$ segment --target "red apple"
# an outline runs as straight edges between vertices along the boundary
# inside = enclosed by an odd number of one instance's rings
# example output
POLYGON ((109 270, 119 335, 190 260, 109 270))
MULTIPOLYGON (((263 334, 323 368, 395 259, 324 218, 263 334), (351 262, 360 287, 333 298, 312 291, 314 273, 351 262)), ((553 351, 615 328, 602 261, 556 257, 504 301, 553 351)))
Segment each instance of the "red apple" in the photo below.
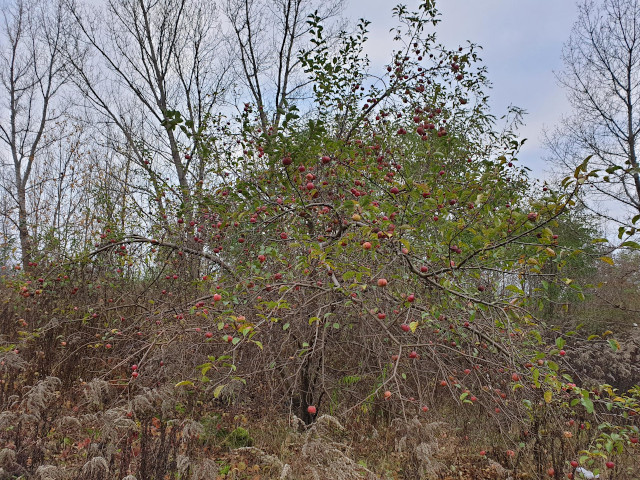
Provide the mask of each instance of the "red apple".
POLYGON ((378 287, 385 287, 388 283, 386 279, 382 278, 381 278, 377 280, 377 283, 378 287))
POLYGON ((312 405, 311 405, 307 407, 307 412, 312 415, 315 415, 317 410, 316 411, 316 407, 312 405))

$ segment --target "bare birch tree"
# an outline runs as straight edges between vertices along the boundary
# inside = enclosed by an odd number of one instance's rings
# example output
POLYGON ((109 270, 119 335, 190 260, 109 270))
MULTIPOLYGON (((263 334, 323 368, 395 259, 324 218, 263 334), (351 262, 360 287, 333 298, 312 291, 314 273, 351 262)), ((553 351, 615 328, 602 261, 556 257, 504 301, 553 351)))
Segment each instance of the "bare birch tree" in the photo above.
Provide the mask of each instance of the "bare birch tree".
POLYGON ((546 133, 546 143, 550 152, 550 160, 565 172, 578 166, 586 156, 591 155, 590 166, 601 170, 598 178, 590 181, 590 188, 581 199, 589 209, 620 227, 620 236, 635 234, 635 225, 640 219, 640 167, 638 163, 638 136, 640 132, 640 0, 605 0, 601 3, 588 0, 579 4, 579 17, 563 50, 564 70, 557 74, 558 81, 565 88, 574 111, 556 130, 546 133))
POLYGON ((12 207, 2 212, 18 231, 23 269, 31 265, 34 254, 34 243, 29 222, 31 213, 27 194, 35 164, 42 160, 42 154, 55 139, 50 133, 56 122, 61 116, 61 110, 55 108, 55 103, 68 79, 62 60, 61 49, 65 40, 64 13, 62 6, 57 2, 31 2, 27 0, 19 0, 3 6, 2 14, 2 47, 0 53, 0 72, 2 112, 0 123, 0 141, 5 147, 2 153, 2 185, 5 195, 10 196, 12 207))

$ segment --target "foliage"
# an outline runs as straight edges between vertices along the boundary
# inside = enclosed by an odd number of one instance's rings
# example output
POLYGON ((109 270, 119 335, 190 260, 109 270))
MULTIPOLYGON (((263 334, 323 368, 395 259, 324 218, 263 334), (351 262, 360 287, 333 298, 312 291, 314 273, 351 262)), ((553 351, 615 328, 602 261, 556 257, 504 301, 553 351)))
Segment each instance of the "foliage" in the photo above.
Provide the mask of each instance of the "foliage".
MULTIPOLYGON (((187 114, 165 109, 159 129, 184 134, 185 166, 196 156, 202 167, 195 189, 181 190, 186 177, 157 179, 131 197, 124 188, 120 200, 109 195, 109 182, 96 185, 92 243, 81 243, 72 259, 50 258, 45 251, 27 271, 3 273, 2 367, 6 382, 0 398, 3 408, 27 419, 1 431, 0 438, 13 443, 29 437, 20 455, 32 459, 40 436, 52 436, 52 451, 75 445, 80 452, 97 443, 87 470, 118 467, 123 477, 131 465, 142 479, 170 469, 177 475, 230 474, 239 462, 193 466, 185 459, 212 449, 233 449, 258 443, 259 432, 247 425, 246 412, 261 416, 289 413, 313 433, 325 412, 361 424, 427 432, 434 411, 478 442, 487 442, 487 430, 496 434, 492 455, 511 469, 538 469, 549 463, 560 473, 581 449, 587 466, 616 455, 632 464, 633 438, 637 438, 638 391, 619 392, 612 386, 592 387, 569 373, 582 341, 578 331, 561 332, 552 321, 549 305, 572 302, 583 293, 572 277, 588 277, 594 268, 589 256, 602 253, 590 242, 591 230, 573 210, 579 193, 596 175, 585 160, 560 186, 532 195, 525 168, 518 168, 517 110, 506 128, 499 128, 487 105, 487 79, 473 44, 450 51, 436 42, 437 13, 431 2, 424 2, 416 13, 397 6, 396 48, 383 76, 372 74, 363 53, 367 22, 329 42, 320 15, 309 16, 310 47, 298 55, 314 98, 307 104, 284 101, 278 105, 278 121, 267 126, 262 104, 247 102, 236 118, 208 116, 195 134, 187 114), (25 391, 50 399, 58 393, 66 399, 50 415, 76 418, 76 429, 67 436, 33 412, 49 406, 44 400, 30 403, 25 391)), ((414 442, 409 458, 417 476, 427 469, 419 452, 438 442, 414 442)), ((342 449, 338 440, 320 453, 329 457, 342 449)), ((320 448, 308 435, 306 449, 320 448)), ((144 184, 151 167, 135 180, 144 184)), ((340 453, 345 466, 356 463, 340 453)))

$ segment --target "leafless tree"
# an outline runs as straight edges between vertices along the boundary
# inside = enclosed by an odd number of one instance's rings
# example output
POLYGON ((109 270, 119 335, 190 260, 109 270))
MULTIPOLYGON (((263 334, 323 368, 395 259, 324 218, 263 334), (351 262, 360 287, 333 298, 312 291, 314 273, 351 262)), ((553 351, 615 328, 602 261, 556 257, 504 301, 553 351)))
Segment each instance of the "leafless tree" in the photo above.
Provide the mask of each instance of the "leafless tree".
POLYGON ((52 133, 56 122, 61 116, 61 108, 55 108, 55 102, 69 78, 62 62, 61 48, 65 39, 65 21, 63 7, 57 2, 32 2, 28 0, 18 0, 2 6, 2 48, 0 54, 0 73, 2 110, 0 124, 0 141, 5 147, 2 157, 2 185, 5 194, 10 197, 12 206, 3 212, 18 231, 23 267, 27 268, 32 261, 34 245, 29 223, 30 207, 27 195, 35 165, 43 160, 43 154, 56 138, 52 133))
POLYGON ((236 76, 246 89, 259 111, 261 127, 265 130, 270 127, 278 129, 287 104, 295 103, 303 93, 303 89, 307 82, 305 77, 300 75, 301 67, 298 55, 302 47, 307 47, 310 26, 307 22, 309 15, 316 12, 322 22, 337 16, 341 12, 344 0, 321 2, 314 0, 225 0, 224 10, 232 29, 233 34, 229 42, 231 53, 240 59, 234 65, 236 76))
POLYGON ((89 2, 68 1, 68 6, 80 33, 73 49, 68 52, 67 60, 75 72, 75 80, 89 106, 99 113, 98 123, 116 127, 106 129, 110 133, 118 134, 108 140, 144 170, 144 182, 154 186, 153 197, 161 198, 163 190, 168 189, 166 178, 175 179, 179 187, 174 190, 187 215, 193 214, 193 197, 202 184, 207 168, 202 150, 202 133, 216 113, 214 108, 220 104, 226 83, 226 59, 219 55, 220 31, 214 3, 189 0, 109 0, 102 9, 89 2), (177 128, 178 111, 184 121, 184 129, 177 128))
POLYGON ((640 124, 640 0, 606 0, 602 2, 587 0, 579 4, 579 17, 563 50, 564 70, 557 74, 558 81, 565 88, 574 111, 556 130, 546 133, 546 143, 551 154, 550 160, 566 172, 569 168, 573 169, 589 155, 593 155, 590 165, 601 170, 599 177, 590 182, 591 188, 582 199, 590 209, 627 230, 631 234, 636 233, 631 224, 640 220, 640 174, 637 149, 640 124))

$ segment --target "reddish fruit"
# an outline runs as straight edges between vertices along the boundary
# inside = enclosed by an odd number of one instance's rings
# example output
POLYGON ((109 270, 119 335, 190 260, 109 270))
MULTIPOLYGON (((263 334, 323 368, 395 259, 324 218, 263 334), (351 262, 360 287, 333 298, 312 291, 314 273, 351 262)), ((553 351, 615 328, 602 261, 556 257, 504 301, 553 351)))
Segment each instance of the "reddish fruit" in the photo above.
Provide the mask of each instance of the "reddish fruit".
POLYGON ((443 381, 440 381, 440 385, 443 387, 447 386, 447 382, 445 380, 441 380, 443 381))
POLYGON ((381 278, 377 280, 377 283, 378 287, 385 287, 388 283, 386 279, 382 278, 381 278))
POLYGON ((422 408, 421 408, 423 412, 426 412, 430 409, 426 406, 422 406, 422 408))
POLYGON ((612 469, 616 466, 615 465, 613 462, 609 461, 607 462, 605 463, 607 464, 605 464, 608 469, 612 469))
POLYGON ((213 333, 211 332, 206 332, 205 335, 206 338, 211 338, 213 337, 213 333))
MULTIPOLYGON (((107 349, 111 349, 112 347, 112 345, 108 343, 108 344, 105 345, 106 350, 107 349)), ((66 342, 63 342, 63 344, 66 344, 66 342)))
POLYGON ((312 405, 311 405, 307 407, 307 412, 312 415, 315 415, 317 410, 316 411, 316 407, 312 405))
POLYGON ((332 159, 328 156, 323 156, 321 159, 322 163, 325 164, 329 163, 331 160, 332 159))
POLYGON ((514 373, 513 373, 511 377, 514 382, 516 382, 520 380, 520 378, 518 374, 514 373))
POLYGON ((372 244, 369 242, 364 242, 362 246, 365 250, 370 250, 372 248, 372 244))
POLYGON ((397 187, 393 187, 390 189, 390 193, 394 194, 394 195, 399 193, 399 189, 397 187))
POLYGON ((410 330, 410 325, 406 324, 402 324, 401 327, 401 329, 405 332, 409 332, 410 330))
POLYGON ((393 362, 396 362, 399 358, 399 356, 397 355, 392 355, 392 357, 391 358, 393 362))
POLYGON ((216 303, 217 302, 222 300, 222 296, 219 294, 214 294, 213 299, 216 303))
POLYGON ((132 376, 133 378, 137 378, 139 374, 137 373, 139 372, 136 371, 132 372, 132 376))
POLYGON ((467 375, 471 373, 471 370, 467 368, 467 369, 464 370, 464 373, 467 375))
POLYGON ((286 240, 288 238, 288 234, 286 232, 282 232, 280 235, 280 237, 282 240, 286 240))
POLYGON ((538 214, 534 212, 530 212, 527 217, 529 221, 534 222, 537 220, 538 216, 538 214))
POLYGON ((266 256, 264 255, 259 255, 258 258, 258 260, 262 263, 266 261, 266 256))
POLYGON ((637 444, 638 442, 638 437, 632 437, 631 436, 630 441, 632 444, 637 444))
POLYGON ((407 301, 411 303, 415 301, 415 296, 414 294, 410 294, 407 298, 407 301))
POLYGON ((559 353, 560 356, 564 356, 566 355, 566 351, 564 350, 560 350, 559 353))
POLYGON ((428 267, 426 266, 421 266, 420 269, 421 272, 424 273, 428 272, 428 267))
POLYGON ((392 394, 391 393, 390 391, 385 391, 384 394, 385 399, 386 399, 390 398, 392 394))
POLYGON ((381 312, 379 314, 378 312, 378 317, 381 321, 382 320, 386 318, 386 314, 381 312))
POLYGON ((482 456, 485 456, 486 454, 487 453, 483 450, 478 453, 482 456))
POLYGON ((577 461, 574 460, 570 462, 570 464, 573 468, 577 468, 579 464, 577 461))
POLYGON ((409 358, 414 359, 418 357, 418 355, 416 351, 411 351, 409 355, 409 358))
POLYGON ((307 190, 311 191, 312 190, 315 188, 314 184, 312 182, 308 182, 306 185, 307 190))
POLYGON ((549 477, 553 477, 555 475, 555 471, 553 467, 550 467, 547 471, 547 475, 548 473, 549 477))
POLYGON ((291 165, 292 161, 291 157, 284 157, 282 160, 283 165, 287 166, 290 165, 291 165))

